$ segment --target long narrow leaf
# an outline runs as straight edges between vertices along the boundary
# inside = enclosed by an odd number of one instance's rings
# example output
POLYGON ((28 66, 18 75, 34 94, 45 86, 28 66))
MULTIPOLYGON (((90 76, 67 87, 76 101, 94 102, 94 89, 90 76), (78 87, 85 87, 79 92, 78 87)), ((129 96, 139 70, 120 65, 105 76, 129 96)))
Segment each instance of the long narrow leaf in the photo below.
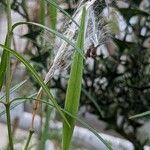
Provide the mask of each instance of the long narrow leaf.
POLYGON ((64 10, 55 2, 52 0, 45 0, 59 10, 65 15, 73 22, 80 28, 80 27, 76 21, 64 10))
MULTIPOLYGON (((7 64, 9 57, 9 52, 5 51, 3 51, 1 59, 0 68, 0 91, 3 85, 5 74, 7 66, 7 64)), ((8 40, 8 33, 5 40, 5 45, 8 45, 9 47, 11 39, 11 35, 9 35, 10 40, 9 38, 8 40)))
MULTIPOLYGON (((80 97, 81 89, 82 78, 83 70, 83 57, 77 52, 79 51, 75 51, 73 61, 72 63, 70 77, 68 83, 66 98, 65 103, 65 110, 69 112, 73 115, 76 115, 78 110, 80 97)), ((62 149, 64 150, 68 150, 70 149, 70 145, 73 132, 75 124, 75 119, 69 116, 67 116, 69 123, 71 127, 69 128, 65 122, 63 124, 63 136, 62 149)), ((83 54, 84 46, 84 42, 85 28, 85 24, 86 10, 84 7, 83 9, 80 26, 80 31, 77 40, 77 47, 79 47, 82 51, 83 54)))
MULTIPOLYGON (((24 85, 24 82, 25 84, 27 80, 23 80, 25 81, 22 81, 19 83, 15 85, 15 86, 10 89, 10 94, 17 90, 19 88, 23 85, 24 85)), ((4 95, 0 97, 0 101, 1 101, 5 99, 5 95, 4 95)))
POLYGON ((43 89, 43 91, 47 94, 49 98, 60 114, 61 116, 67 124, 69 126, 70 126, 66 118, 61 110, 59 105, 58 105, 56 101, 53 97, 48 88, 44 82, 40 77, 36 71, 30 64, 30 63, 19 54, 15 51, 9 48, 8 48, 5 46, 1 44, 0 43, 0 47, 5 48, 3 49, 11 53, 12 54, 22 62, 31 73, 32 76, 36 79, 39 84, 43 89))
POLYGON ((100 107, 96 101, 86 90, 82 88, 82 92, 88 97, 90 101, 94 104, 100 115, 102 115, 102 112, 100 107))
MULTIPOLYGON (((22 103, 28 100, 35 100, 37 99, 32 97, 34 97, 38 94, 36 93, 35 93, 31 95, 26 98, 22 97, 24 98, 17 98, 13 99, 10 103, 10 110, 14 109, 16 107, 22 103), (13 103, 15 102, 18 101, 22 101, 14 104, 13 103)), ((6 109, 1 112, 0 113, 0 117, 6 113, 6 109)), ((54 106, 53 105, 53 107, 54 107, 54 106)))
POLYGON ((3 53, 5 52, 3 52, 0 66, 0 91, 1 89, 4 81, 4 77, 6 70, 7 59, 8 55, 7 57, 8 52, 3 53))
MULTIPOLYGON (((54 5, 50 3, 50 5, 48 7, 49 17, 50 21, 50 25, 53 30, 56 30, 57 16, 57 7, 54 6, 54 5)), ((58 1, 56 0, 55 0, 54 1, 58 1)), ((57 2, 55 2, 55 3, 56 3, 57 2)))
POLYGON ((85 58, 83 54, 81 49, 75 45, 72 41, 68 40, 64 35, 52 29, 40 24, 32 22, 19 22, 15 23, 12 27, 12 32, 17 26, 25 24, 32 25, 39 27, 47 31, 52 33, 62 39, 69 44, 74 48, 76 49, 74 50, 77 50, 83 58, 85 58))
MULTIPOLYGON (((103 141, 103 145, 104 143, 105 145, 108 149, 109 150, 113 150, 110 144, 110 143, 103 139, 99 133, 97 132, 99 131, 97 131, 92 127, 85 122, 81 120, 83 119, 81 118, 79 118, 75 115, 74 115, 67 111, 61 108, 62 111, 66 114, 73 118, 83 125, 85 127, 91 131, 102 143, 103 141)), ((10 108, 13 108, 17 106, 23 102, 27 100, 30 101, 34 100, 39 101, 48 105, 51 107, 53 107, 55 106, 51 104, 51 103, 41 99, 38 100, 34 98, 30 97, 31 98, 17 98, 13 101, 22 101, 19 103, 15 104, 10 108)))
POLYGON ((146 112, 141 113, 130 117, 129 119, 133 119, 143 117, 147 115, 150 115, 150 111, 146 111, 146 112))

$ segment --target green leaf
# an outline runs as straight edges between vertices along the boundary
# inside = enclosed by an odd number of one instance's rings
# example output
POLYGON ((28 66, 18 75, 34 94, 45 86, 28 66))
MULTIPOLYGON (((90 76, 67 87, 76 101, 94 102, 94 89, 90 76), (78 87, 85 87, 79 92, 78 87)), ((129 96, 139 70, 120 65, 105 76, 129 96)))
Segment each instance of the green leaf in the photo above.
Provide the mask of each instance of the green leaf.
MULTIPOLYGON (((10 94, 17 90, 19 88, 23 85, 24 85, 24 82, 25 84, 27 80, 23 80, 25 81, 22 81, 19 83, 15 85, 15 86, 10 89, 10 94)), ((5 99, 5 95, 4 95, 0 97, 0 101, 1 101, 5 99)))
POLYGON ((147 111, 142 113, 129 117, 129 119, 133 119, 143 117, 147 115, 150 115, 150 111, 147 111))
MULTIPOLYGON (((37 99, 32 97, 34 97, 38 94, 36 93, 35 93, 31 95, 26 98, 25 97, 21 98, 16 98, 11 101, 10 102, 10 110, 11 110, 19 105, 24 102, 28 100, 35 100, 37 99), (18 101, 22 101, 14 104, 13 103, 15 102, 18 101)), ((6 113, 6 109, 1 112, 0 113, 0 117, 6 113)), ((3 102, 3 104, 4 104, 4 103, 3 102)), ((54 106, 53 105, 53 107, 54 107, 54 106)))
MULTIPOLYGON (((99 133, 97 132, 99 131, 97 131, 92 127, 85 122, 81 120, 83 119, 81 118, 76 117, 76 115, 74 115, 67 111, 61 108, 62 111, 66 114, 73 118, 83 125, 85 127, 91 131, 102 143, 103 141, 103 145, 104 143, 108 149, 109 150, 113 150, 110 144, 110 143, 103 139, 99 133)), ((28 101, 34 100, 39 101, 48 105, 51 107, 53 107, 55 106, 51 104, 51 103, 41 99, 38 100, 34 98, 30 97, 30 98, 17 98, 13 100, 15 101, 19 100, 20 101, 22 99, 23 99, 22 102, 16 104, 11 107, 13 108, 17 106, 26 100, 30 100, 28 101)))
POLYGON ((0 90, 1 90, 4 80, 6 69, 7 64, 8 52, 3 52, 1 60, 0 69, 0 90))
POLYGON ((61 110, 59 105, 57 103, 55 99, 54 99, 47 86, 41 78, 36 71, 30 64, 30 63, 19 54, 15 51, 9 48, 8 48, 5 46, 1 44, 0 43, 0 47, 4 48, 4 50, 5 50, 12 54, 22 62, 30 72, 32 76, 36 79, 38 83, 42 88, 43 90, 47 95, 53 104, 56 108, 58 112, 59 112, 61 116, 64 120, 68 126, 70 126, 66 118, 61 110))
MULTIPOLYGON (((51 28, 54 30, 56 30, 57 18, 57 7, 56 7, 52 4, 50 2, 48 9, 48 10, 50 21, 51 28)), ((55 4, 57 0, 54 0, 54 2, 55 4)), ((57 4, 57 6, 58 6, 58 5, 57 4)))
MULTIPOLYGON (((67 90, 65 102, 65 110, 71 113, 72 115, 76 115, 78 111, 80 97, 81 89, 82 78, 83 70, 83 57, 77 52, 79 51, 75 51, 71 68, 70 78, 69 78, 67 90)), ((75 119, 69 116, 67 116, 69 123, 71 127, 69 128, 66 123, 65 121, 63 124, 63 137, 62 146, 62 150, 69 150, 72 136, 75 124, 75 119)), ((79 47, 82 51, 83 54, 84 48, 84 42, 85 28, 85 24, 86 10, 84 7, 83 9, 80 26, 80 30, 78 34, 77 43, 77 47, 79 47)))
POLYGON ((19 22, 15 23, 12 27, 12 32, 17 26, 25 24, 32 25, 39 27, 47 31, 52 33, 62 39, 69 44, 74 48, 76 49, 74 50, 77 50, 83 58, 85 58, 83 54, 81 49, 75 45, 72 41, 68 40, 64 35, 52 29, 40 24, 32 22, 19 22))
MULTIPOLYGON (((3 51, 3 52, 0 65, 0 91, 1 89, 2 88, 5 76, 6 68, 7 68, 7 64, 9 57, 9 52, 5 51, 3 51)), ((11 35, 9 35, 10 40, 9 38, 8 40, 8 36, 7 34, 5 41, 5 45, 8 45, 9 47, 11 39, 11 35)))
POLYGON ((89 99, 94 105, 101 116, 102 116, 102 112, 100 108, 100 107, 96 101, 86 90, 82 88, 82 92, 88 97, 86 98, 90 98, 89 99))
POLYGON ((76 21, 64 10, 60 7, 59 6, 57 3, 52 0, 46 0, 46 1, 59 10, 65 15, 73 22, 80 28, 80 27, 76 21))

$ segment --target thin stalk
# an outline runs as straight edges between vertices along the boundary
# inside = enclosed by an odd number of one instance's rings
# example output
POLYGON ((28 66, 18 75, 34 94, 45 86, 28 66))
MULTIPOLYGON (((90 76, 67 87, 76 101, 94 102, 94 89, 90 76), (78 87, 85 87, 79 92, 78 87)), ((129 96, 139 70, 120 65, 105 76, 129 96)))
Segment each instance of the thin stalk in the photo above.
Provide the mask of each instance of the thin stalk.
MULTIPOLYGON (((49 128, 49 124, 50 116, 52 111, 52 107, 51 109, 46 103, 46 115, 44 125, 43 132, 42 130, 41 142, 40 149, 45 149, 45 143, 48 137, 49 133, 48 134, 49 128)), ((51 29, 56 30, 57 16, 57 8, 50 4, 48 7, 48 12, 49 16, 50 24, 51 29)), ((54 41, 55 39, 55 34, 52 39, 52 42, 56 42, 54 41)))
MULTIPOLYGON (((32 116, 33 114, 32 119, 32 124, 31 125, 33 129, 34 127, 34 122, 35 116, 38 110, 40 103, 39 101, 35 101, 34 105, 33 106, 33 111, 32 116)), ((42 94, 42 88, 40 88, 37 94, 36 99, 40 99, 42 94)))
MULTIPOLYGON (((7 57, 6 61, 7 59, 6 65, 7 63, 6 68, 6 106, 5 104, 6 110, 7 126, 8 130, 9 144, 10 149, 13 150, 14 150, 13 143, 13 137, 11 128, 11 124, 10 109, 10 90, 11 78, 10 63, 10 55, 8 51, 7 53, 7 57)), ((8 47, 11 47, 11 32, 10 34, 12 26, 11 11, 11 1, 9 0, 7 0, 7 19, 8 29, 7 34, 6 41, 5 45, 8 47)))
MULTIPOLYGON (((49 128, 49 124, 50 116, 52 111, 52 107, 51 109, 46 103, 46 114, 44 126, 41 138, 41 149, 45 149, 45 142, 47 139, 49 134, 48 132, 49 128)), ((48 12, 49 16, 50 24, 51 29, 56 30, 57 18, 57 8, 55 7, 51 4, 48 6, 48 12)), ((52 39, 52 42, 56 42, 54 41, 55 39, 55 34, 52 39)), ((56 3, 57 0, 55 0, 56 3)))
POLYGON ((51 93, 46 85, 42 79, 38 74, 36 71, 26 59, 14 50, 11 49, 6 47, 7 46, 5 46, 1 44, 0 43, 0 47, 4 48, 4 50, 10 52, 12 54, 23 63, 30 72, 30 73, 34 78, 35 79, 36 79, 38 84, 40 85, 42 89, 47 95, 49 99, 53 104, 58 111, 61 116, 68 125, 69 126, 71 125, 69 124, 67 119, 62 111, 60 106, 57 104, 56 100, 51 93))
MULTIPOLYGON (((44 129, 42 132, 42 127, 39 135, 39 138, 41 139, 41 143, 40 147, 39 145, 40 149, 45 149, 45 142, 47 138, 47 134, 49 125, 50 114, 51 110, 49 109, 47 105, 46 106, 48 110, 48 112, 46 112, 46 120, 44 125, 44 129)), ((42 0, 40 2, 40 12, 39 17, 40 15, 40 21, 39 19, 40 24, 45 25, 45 15, 46 7, 45 2, 46 1, 42 0)), ((32 123, 32 129, 34 126, 34 119, 36 114, 39 109, 43 110, 42 109, 42 106, 41 102, 37 101, 35 101, 33 112, 32 123)), ((37 95, 37 99, 40 99, 42 95, 42 88, 40 88, 38 93, 37 95)), ((41 45, 44 46, 45 42, 45 41, 42 37, 41 39, 41 45)), ((41 112, 40 114, 41 118, 41 128, 43 123, 42 124, 43 118, 42 120, 43 116, 42 111, 41 112)))
POLYGON ((46 11, 45 5, 45 1, 44 0, 40 0, 40 24, 45 25, 45 9, 46 11))
MULTIPOLYGON (((48 7, 48 11, 49 15, 50 25, 53 30, 56 30, 57 20, 57 8, 50 3, 48 7)), ((58 0, 54 0, 55 4, 57 1, 58 0)))
POLYGON ((14 150, 13 143, 13 137, 11 127, 11 123, 10 110, 10 105, 8 104, 5 105, 6 111, 7 124, 8 132, 9 142, 9 146, 7 146, 11 149, 9 150, 14 150))
POLYGON ((32 136, 34 133, 35 132, 34 129, 30 129, 29 135, 26 143, 25 146, 24 150, 28 150, 28 149, 32 136))
MULTIPOLYGON (((40 12, 39 16, 40 20, 39 19, 40 24, 45 25, 45 1, 44 0, 40 0, 40 12)), ((42 107, 40 102, 37 102, 37 100, 34 104, 33 111, 32 124, 32 128, 34 128, 34 119, 37 112, 40 106, 42 107)), ((37 95, 37 99, 39 99, 41 97, 42 93, 42 89, 41 87, 37 95)), ((41 40, 41 44, 43 47, 44 43, 44 41, 42 38, 41 40)), ((42 125, 42 119, 41 120, 41 127, 42 125)), ((40 116, 42 117, 42 115, 40 116)))
MULTIPOLYGON (((6 41, 5 45, 8 47, 11 47, 11 34, 10 36, 11 32, 10 34, 12 25, 11 12, 11 5, 10 0, 7 0, 7 21, 8 29, 7 34, 6 41)), ((10 56, 8 51, 7 58, 7 62, 6 77, 6 102, 9 103, 10 97, 10 84, 11 80, 9 79, 11 79, 10 66, 10 60, 9 58, 10 56)))
MULTIPOLYGON (((14 138, 17 127, 18 129, 19 122, 19 118, 16 117, 14 120, 12 128, 12 137, 14 138)), ((6 149, 9 150, 9 144, 8 144, 6 149)), ((11 110, 11 107, 10 108, 11 110)))
POLYGON ((52 115, 50 115, 52 111, 52 108, 50 107, 46 104, 46 115, 44 127, 42 134, 41 145, 41 149, 45 150, 43 149, 45 149, 45 142, 47 139, 49 134, 48 130, 49 132, 49 126, 50 116, 52 115))

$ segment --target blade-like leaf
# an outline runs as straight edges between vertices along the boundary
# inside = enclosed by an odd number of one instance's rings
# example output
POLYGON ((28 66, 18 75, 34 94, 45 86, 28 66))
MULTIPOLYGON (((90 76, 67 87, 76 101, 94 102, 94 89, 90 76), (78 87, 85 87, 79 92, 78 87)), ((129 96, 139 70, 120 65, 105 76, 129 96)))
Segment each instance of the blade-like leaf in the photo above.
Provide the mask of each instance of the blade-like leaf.
POLYGON ((142 113, 129 117, 129 119, 133 119, 143 117, 147 115, 150 115, 150 111, 147 111, 142 113))
MULTIPOLYGON (((97 131, 92 127, 85 122, 81 120, 83 119, 81 118, 76 117, 76 115, 74 115, 67 111, 61 108, 62 111, 66 114, 73 118, 83 125, 85 127, 91 131, 99 140, 105 144, 108 149, 109 150, 113 150, 110 144, 110 143, 103 139, 99 133, 97 132, 99 131, 97 131)), ((13 105, 11 108, 11 109, 14 108, 23 102, 27 100, 32 101, 34 100, 39 101, 48 105, 51 107, 54 107, 54 105, 49 102, 45 101, 46 100, 38 99, 38 100, 34 98, 30 97, 31 98, 17 98, 13 101, 22 101, 18 103, 13 105)), ((0 115, 1 117, 1 112, 0 115)), ((4 111, 3 113, 5 113, 4 111)))
POLYGON ((90 98, 89 99, 94 105, 98 111, 101 116, 102 116, 102 112, 100 108, 100 107, 96 101, 86 90, 82 88, 82 92, 88 97, 86 98, 90 98))
POLYGON ((8 56, 7 57, 8 52, 3 53, 5 52, 3 52, 0 66, 0 90, 1 90, 4 80, 5 71, 6 71, 7 58, 8 56))
MULTIPOLYGON (((27 80, 25 80, 21 82, 15 85, 15 86, 10 89, 10 94, 17 90, 18 89, 23 85, 24 85, 24 82, 25 84, 27 80)), ((1 101, 5 99, 5 95, 4 95, 0 97, 0 101, 1 101)))
POLYGON ((83 54, 81 49, 75 45, 72 41, 68 40, 64 35, 52 29, 40 24, 32 22, 19 22, 15 23, 12 27, 12 32, 17 26, 25 24, 32 25, 39 27, 47 31, 52 33, 62 39, 69 44, 74 48, 76 49, 74 50, 77 50, 83 58, 85 58, 83 54))
POLYGON ((80 28, 80 27, 76 21, 64 10, 60 7, 59 6, 57 3, 52 0, 45 0, 59 10, 65 15, 73 22, 80 28))
MULTIPOLYGON (((53 30, 56 30, 57 18, 57 7, 56 7, 52 4, 50 3, 48 8, 50 23, 50 25, 53 30)), ((57 0, 53 0, 55 1, 56 1, 57 0)), ((55 3, 57 2, 53 2, 55 3)))
POLYGON ((1 44, 0 43, 0 47, 5 48, 3 49, 11 53, 12 54, 22 62, 30 72, 33 77, 37 80, 38 84, 42 87, 43 91, 47 94, 49 98, 60 114, 61 116, 68 125, 69 126, 70 126, 66 118, 61 110, 59 105, 58 105, 56 101, 53 97, 48 88, 44 82, 40 77, 36 71, 30 64, 30 63, 19 54, 15 51, 9 48, 8 48, 5 46, 1 44))
MULTIPOLYGON (((77 52, 79 51, 75 51, 71 68, 70 78, 69 78, 67 90, 65 102, 65 110, 69 112, 74 115, 76 115, 78 111, 80 97, 81 89, 82 78, 83 70, 83 57, 77 52)), ((63 124, 63 134, 62 149, 64 150, 68 150, 70 149, 70 145, 73 132, 75 124, 75 119, 69 116, 67 116, 69 123, 71 127, 69 128, 65 122, 63 124)), ((84 42, 85 28, 85 24, 86 10, 87 9, 83 8, 82 16, 81 18, 80 29, 77 40, 77 47, 78 47, 82 50, 82 54, 84 50, 84 42)))
MULTIPOLYGON (((0 69, 0 91, 3 85, 5 74, 7 66, 7 64, 9 57, 9 52, 5 51, 4 50, 1 58, 0 69)), ((8 34, 6 37, 5 41, 5 45, 8 45, 9 47, 11 39, 11 33, 9 36, 10 39, 8 39, 8 34)))
MULTIPOLYGON (((32 97, 34 97, 38 94, 36 93, 34 94, 33 94, 29 96, 26 98, 22 97, 24 98, 16 98, 11 101, 10 102, 10 110, 11 110, 19 105, 24 102, 28 100, 35 100, 37 99, 32 97), (22 101, 14 104, 13 103, 15 102, 18 101, 22 101)), ((1 112, 0 113, 0 117, 6 113, 6 109, 1 112)))

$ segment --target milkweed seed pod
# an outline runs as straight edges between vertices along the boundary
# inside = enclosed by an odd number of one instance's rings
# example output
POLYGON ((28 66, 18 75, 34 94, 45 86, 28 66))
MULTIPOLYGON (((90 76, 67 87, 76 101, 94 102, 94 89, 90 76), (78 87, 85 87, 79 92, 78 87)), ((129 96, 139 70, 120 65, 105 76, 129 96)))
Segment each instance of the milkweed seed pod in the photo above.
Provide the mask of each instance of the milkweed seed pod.
MULTIPOLYGON (((94 57, 95 56, 97 52, 96 53, 97 48, 101 47, 104 43, 106 43, 111 36, 109 27, 108 23, 104 17, 103 15, 104 11, 103 13, 104 8, 108 9, 108 4, 103 4, 103 3, 96 0, 90 0, 92 1, 88 1, 85 3, 81 2, 72 17, 74 21, 74 23, 71 19, 67 24, 65 22, 65 26, 67 26, 65 33, 64 31, 64 36, 69 40, 75 43, 76 42, 77 34, 79 30, 79 26, 75 23, 79 23, 80 21, 81 16, 83 7, 85 6, 87 10, 86 24, 85 39, 85 46, 84 44, 85 50, 85 55, 87 55, 89 49, 93 50, 90 52, 92 57, 94 57), (91 49, 92 45, 94 47, 91 49)), ((70 66, 72 58, 72 55, 75 49, 62 39, 58 40, 56 37, 56 41, 59 41, 59 47, 57 52, 55 56, 51 66, 45 78, 45 83, 47 83, 54 75, 56 70, 60 70, 64 69, 64 70, 70 66)))

